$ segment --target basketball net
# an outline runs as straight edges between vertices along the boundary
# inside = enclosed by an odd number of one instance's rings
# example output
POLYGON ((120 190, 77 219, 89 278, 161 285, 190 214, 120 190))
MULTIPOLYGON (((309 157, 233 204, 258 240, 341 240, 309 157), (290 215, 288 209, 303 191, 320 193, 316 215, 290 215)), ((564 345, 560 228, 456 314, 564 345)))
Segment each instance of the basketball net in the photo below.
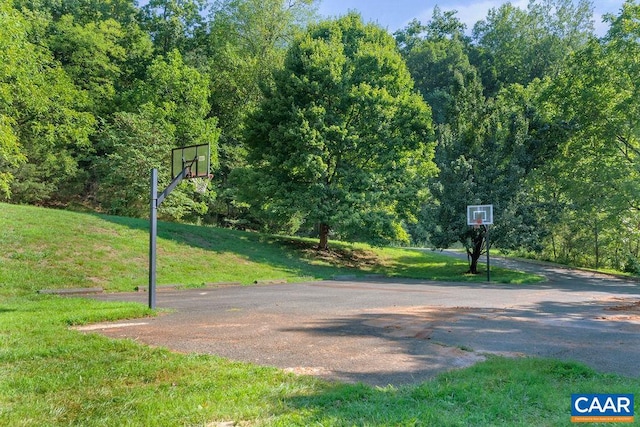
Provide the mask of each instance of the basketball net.
POLYGON ((473 227, 477 230, 481 227, 483 223, 483 219, 479 217, 474 220, 475 222, 473 227))
POLYGON ((210 182, 213 176, 214 175, 208 175, 210 176, 192 178, 192 180, 194 184, 194 190, 199 193, 201 194, 205 194, 208 188, 210 182))

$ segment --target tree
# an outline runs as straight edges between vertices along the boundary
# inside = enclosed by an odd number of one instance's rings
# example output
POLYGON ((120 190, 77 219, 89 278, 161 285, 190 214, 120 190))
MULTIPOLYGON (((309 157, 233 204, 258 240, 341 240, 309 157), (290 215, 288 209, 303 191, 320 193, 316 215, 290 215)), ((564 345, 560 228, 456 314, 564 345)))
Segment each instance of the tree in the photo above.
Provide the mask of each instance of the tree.
POLYGON ((110 19, 115 20, 125 26, 137 20, 138 10, 133 0, 75 0, 71 1, 55 0, 13 0, 14 7, 19 10, 27 10, 45 13, 50 21, 59 21, 64 15, 73 16, 75 21, 80 25, 85 25, 89 23, 95 23, 110 19))
POLYGON ((553 76, 560 72, 565 58, 572 52, 584 45, 593 34, 592 6, 589 0, 530 0, 527 9, 523 10, 510 3, 506 3, 496 9, 491 9, 486 19, 477 23, 473 29, 473 35, 477 48, 473 51, 474 57, 472 61, 481 72, 486 93, 492 97, 503 86, 515 83, 525 86, 536 78, 542 79, 546 76, 553 76))
POLYGON ((412 51, 417 45, 422 43, 426 40, 434 41, 453 40, 463 40, 467 43, 469 43, 468 37, 465 35, 466 25, 456 17, 457 11, 454 10, 442 12, 438 6, 435 6, 433 12, 431 20, 425 25, 416 19, 410 22, 405 28, 394 33, 397 42, 403 55, 412 51))
POLYGON ((217 222, 227 224, 236 224, 248 221, 246 209, 239 209, 240 204, 236 200, 237 189, 228 178, 233 170, 246 166, 246 149, 243 142, 244 124, 249 113, 255 110, 263 98, 261 86, 271 84, 273 71, 283 66, 287 46, 293 41, 294 34, 313 18, 312 0, 295 0, 284 2, 280 0, 221 0, 215 2, 212 8, 208 34, 199 44, 199 48, 192 56, 200 68, 210 76, 211 95, 209 100, 211 107, 211 115, 218 118, 221 131, 219 147, 220 167, 214 179, 220 190, 218 200, 212 208, 217 214, 217 222))
POLYGON ((30 32, 30 39, 37 45, 46 47, 63 67, 76 86, 89 91, 90 108, 103 120, 118 110, 135 111, 140 105, 131 105, 133 100, 129 99, 131 92, 144 78, 145 69, 151 64, 153 47, 150 34, 140 29, 142 13, 133 0, 75 0, 71 1, 49 0, 12 0, 16 8, 28 14, 29 21, 38 22, 30 32))
POLYGON ((89 137, 94 128, 95 122, 93 115, 84 111, 87 101, 86 93, 77 89, 66 73, 53 58, 50 51, 37 40, 40 31, 50 25, 44 16, 27 12, 28 16, 2 3, 0 19, 0 119, 3 152, 0 159, 2 166, 3 195, 7 197, 10 192, 13 200, 18 202, 39 203, 53 198, 64 199, 77 191, 83 172, 78 165, 79 158, 86 155, 90 148, 89 137), (10 183, 9 192, 6 186, 10 183))
POLYGON ((471 273, 477 273, 477 262, 486 248, 486 228, 475 229, 468 226, 466 219, 466 205, 493 204, 496 214, 492 240, 506 246, 531 244, 534 219, 522 205, 522 185, 527 173, 537 165, 545 154, 546 145, 536 133, 536 129, 544 128, 533 101, 534 88, 526 89, 519 85, 511 85, 500 91, 495 99, 486 99, 483 93, 483 86, 477 70, 470 62, 468 54, 472 49, 454 15, 450 14, 444 17, 436 10, 432 21, 417 31, 415 25, 410 26, 411 37, 399 32, 403 54, 419 89, 434 110, 437 144, 435 160, 441 173, 431 181, 431 189, 435 200, 425 207, 421 222, 433 245, 445 248, 456 242, 461 242, 468 251, 471 273))
POLYGON ((487 108, 482 92, 483 88, 476 69, 470 64, 468 56, 469 42, 462 34, 464 27, 457 19, 454 12, 444 15, 436 7, 432 20, 424 26, 416 21, 403 31, 395 34, 402 52, 419 91, 434 111, 435 130, 437 143, 435 159, 440 171, 439 175, 431 180, 431 189, 435 200, 425 207, 421 220, 423 231, 434 245, 445 248, 457 241, 463 242, 472 259, 470 270, 476 272, 477 261, 484 247, 485 230, 471 230, 466 224, 466 205, 493 203, 478 188, 477 177, 482 167, 480 159, 485 155, 481 147, 483 132, 486 126, 484 122, 487 108))
POLYGON ((494 204, 494 225, 492 229, 492 242, 504 248, 530 247, 536 243, 537 222, 532 209, 527 205, 525 181, 530 172, 542 164, 554 149, 546 143, 549 139, 542 134, 550 131, 535 108, 534 95, 537 91, 536 87, 524 88, 519 85, 513 85, 499 93, 495 100, 487 100, 481 110, 469 118, 461 117, 451 124, 442 125, 438 130, 438 148, 436 152, 436 161, 441 173, 433 182, 433 193, 438 202, 427 208, 427 219, 433 222, 431 241, 438 247, 446 247, 458 241, 464 244, 470 259, 470 273, 477 274, 477 263, 481 255, 487 248, 487 228, 474 229, 466 224, 466 205, 494 204))
POLYGON ((73 15, 63 15, 55 25, 55 29, 48 43, 56 59, 63 67, 79 88, 86 91, 90 105, 87 107, 97 115, 105 116, 114 110, 114 102, 116 95, 116 86, 120 71, 118 63, 124 61, 126 53, 123 47, 119 44, 124 34, 119 23, 112 19, 101 21, 97 23, 92 22, 82 25, 75 23, 73 15))
POLYGON ((396 33, 396 39, 400 46, 402 54, 418 89, 432 110, 435 123, 439 125, 452 122, 466 115, 470 117, 474 115, 476 110, 482 107, 477 104, 482 102, 482 88, 476 68, 469 61, 468 52, 471 47, 468 38, 464 36, 464 25, 455 16, 455 10, 443 14, 436 6, 431 20, 424 26, 416 20, 405 29, 396 33))
POLYGON ((14 178, 14 170, 26 160, 16 133, 17 124, 15 120, 17 112, 14 108, 14 98, 24 94, 17 91, 20 87, 25 88, 29 86, 29 70, 28 65, 32 65, 31 54, 34 49, 27 41, 24 29, 24 19, 20 13, 10 8, 8 4, 2 3, 0 7, 0 199, 9 199, 11 195, 10 185, 14 178))
POLYGON ((327 249, 330 230, 341 237, 380 243, 408 239, 401 223, 413 220, 427 194, 426 179, 435 173, 430 109, 413 90, 413 83, 392 38, 379 27, 363 24, 359 15, 351 14, 337 20, 320 22, 295 39, 288 52, 284 68, 275 74, 273 87, 266 88, 265 100, 248 122, 246 139, 251 167, 247 184, 255 206, 280 223, 296 218, 300 223, 317 224, 321 249, 327 249))
POLYGON ((185 54, 191 47, 191 42, 204 25, 203 14, 206 8, 207 0, 151 0, 142 8, 143 26, 151 35, 157 51, 161 54, 166 54, 176 49, 185 54))
POLYGON ((627 260, 627 255, 637 254, 636 243, 638 236, 637 217, 640 210, 640 192, 636 183, 640 177, 640 111, 637 101, 640 91, 640 68, 637 62, 640 52, 639 36, 640 7, 629 1, 624 4, 619 17, 607 16, 612 28, 602 40, 593 39, 569 61, 566 70, 555 79, 546 94, 547 110, 553 113, 554 121, 566 123, 569 131, 561 141, 562 151, 554 166, 554 178, 564 201, 563 223, 572 227, 555 227, 555 237, 567 247, 563 252, 566 261, 598 267, 605 265, 620 269, 627 260), (572 243, 579 237, 583 239, 580 245, 572 243))
POLYGON ((137 22, 138 10, 132 0, 78 0, 61 2, 54 0, 15 0, 15 5, 22 10, 27 22, 28 40, 38 48, 32 59, 45 60, 31 74, 30 80, 34 86, 47 88, 36 96, 32 95, 31 105, 38 105, 39 112, 26 114, 38 120, 38 126, 30 126, 27 119, 16 120, 21 126, 20 140, 29 155, 29 162, 18 170, 21 179, 15 181, 14 190, 18 201, 38 202, 47 200, 51 203, 66 204, 72 198, 83 203, 92 202, 97 182, 102 177, 96 176, 96 163, 109 154, 99 150, 100 142, 95 130, 102 130, 112 122, 114 113, 122 109, 136 112, 140 106, 131 95, 133 88, 139 87, 150 61, 151 47, 149 36, 141 32, 137 22), (45 107, 49 109, 49 118, 43 117, 45 107), (45 99, 52 99, 50 108, 45 99), (39 137, 45 128, 48 134, 39 137))
MULTIPOLYGON (((208 118, 208 79, 193 68, 185 65, 178 50, 174 50, 165 57, 157 57, 147 71, 147 77, 138 89, 137 97, 141 105, 138 113, 117 113, 112 121, 100 131, 98 148, 103 155, 95 161, 100 181, 99 202, 112 213, 143 217, 148 211, 145 201, 148 193, 148 172, 153 166, 160 169, 160 184, 167 185, 171 180, 167 166, 171 148, 210 143, 212 168, 217 166, 217 142, 219 135, 215 118, 208 118)), ((193 211, 203 214, 207 210, 200 196, 196 196, 185 187, 177 190, 161 211, 167 217, 179 220, 193 211), (180 208, 172 203, 179 200, 184 207, 180 208)))
MULTIPOLYGON (((219 133, 217 126, 217 118, 209 116, 209 108, 208 99, 209 95, 208 78, 196 69, 185 64, 179 51, 173 50, 164 57, 160 56, 155 59, 147 71, 145 83, 140 88, 140 99, 144 100, 143 104, 150 103, 157 107, 157 112, 175 128, 175 146, 184 146, 208 143, 212 144, 212 153, 217 153, 216 146, 219 133)), ((217 156, 211 160, 217 163, 217 156)))
POLYGON ((173 147, 173 128, 169 124, 158 119, 151 103, 139 113, 116 113, 110 122, 104 126, 98 136, 98 149, 104 154, 94 161, 96 172, 100 179, 97 194, 98 200, 104 210, 111 214, 135 217, 144 217, 149 212, 149 171, 153 168, 160 170, 159 179, 161 185, 166 186, 171 180, 166 164, 167 154, 173 147))
POLYGON ((530 175, 555 158, 559 135, 563 130, 563 122, 553 122, 544 112, 538 94, 549 82, 540 78, 560 73, 566 53, 561 47, 579 47, 588 33, 587 6, 583 1, 578 8, 564 1, 531 1, 526 12, 508 3, 491 11, 487 20, 477 23, 474 33, 477 45, 463 35, 464 27, 451 12, 443 14, 436 8, 432 20, 425 25, 413 23, 404 31, 396 34, 404 55, 417 87, 434 111, 437 142, 436 161, 441 173, 431 181, 435 202, 425 207, 421 221, 423 234, 428 234, 431 243, 438 247, 445 247, 460 241, 468 251, 471 273, 477 273, 477 261, 486 249, 486 228, 473 229, 466 224, 466 205, 493 203, 496 216, 492 231, 492 242, 504 248, 539 250, 547 229, 539 226, 543 212, 552 212, 552 208, 534 197, 528 187, 530 175))
POLYGON ((274 70, 282 67, 287 47, 292 41, 295 33, 307 23, 311 15, 310 0, 298 0, 286 2, 279 0, 226 0, 216 2, 213 8, 209 34, 203 42, 206 59, 204 66, 211 79, 212 95, 211 94, 212 114, 219 118, 226 138, 239 140, 242 136, 242 127, 247 114, 254 109, 263 98, 260 85, 270 84, 274 70))

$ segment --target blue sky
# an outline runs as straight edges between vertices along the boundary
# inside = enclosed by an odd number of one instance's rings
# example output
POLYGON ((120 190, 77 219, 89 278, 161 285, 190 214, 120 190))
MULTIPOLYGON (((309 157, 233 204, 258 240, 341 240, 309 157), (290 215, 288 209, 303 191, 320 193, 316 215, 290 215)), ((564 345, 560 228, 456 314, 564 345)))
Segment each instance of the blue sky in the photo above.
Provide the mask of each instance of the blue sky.
MULTIPOLYGON (((352 10, 359 11, 365 21, 375 22, 392 32, 402 28, 413 19, 416 18, 423 22, 427 22, 431 17, 434 6, 438 5, 442 11, 457 10, 459 19, 467 25, 469 31, 476 22, 485 18, 489 9, 498 7, 508 1, 500 0, 382 0, 321 0, 318 9, 319 14, 326 17, 334 17, 343 15, 352 10)), ((602 25, 601 16, 606 13, 612 13, 617 15, 625 0, 594 0, 594 16, 596 31, 599 35, 604 35, 608 26, 602 25)), ((511 3, 525 10, 529 0, 512 0, 511 3)))

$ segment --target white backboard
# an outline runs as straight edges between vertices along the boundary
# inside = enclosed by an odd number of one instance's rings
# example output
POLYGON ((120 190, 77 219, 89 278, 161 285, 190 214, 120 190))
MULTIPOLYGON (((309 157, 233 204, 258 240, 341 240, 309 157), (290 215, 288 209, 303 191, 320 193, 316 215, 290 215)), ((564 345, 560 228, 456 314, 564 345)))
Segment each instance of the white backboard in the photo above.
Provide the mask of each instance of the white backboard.
POLYGON ((208 177, 210 173, 210 159, 211 157, 209 144, 201 144, 197 145, 194 145, 172 149, 172 179, 182 172, 185 167, 189 167, 189 173, 186 178, 208 177))
POLYGON ((493 205, 468 205, 467 208, 467 224, 475 226, 484 225, 489 225, 493 224, 493 205))

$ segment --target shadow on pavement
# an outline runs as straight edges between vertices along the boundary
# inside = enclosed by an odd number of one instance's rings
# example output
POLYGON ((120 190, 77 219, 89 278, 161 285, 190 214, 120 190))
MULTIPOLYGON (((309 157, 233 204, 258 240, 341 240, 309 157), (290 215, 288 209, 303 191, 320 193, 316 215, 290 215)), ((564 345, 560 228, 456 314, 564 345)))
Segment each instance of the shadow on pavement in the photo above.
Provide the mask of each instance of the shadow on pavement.
POLYGON ((334 378, 351 382, 361 382, 377 385, 417 383, 433 377, 442 371, 469 366, 484 359, 487 354, 511 356, 532 356, 582 362, 598 371, 615 373, 632 377, 640 376, 640 312, 622 315, 617 311, 603 310, 602 304, 564 303, 545 301, 528 308, 506 309, 482 309, 466 307, 446 308, 422 307, 376 310, 360 314, 313 322, 303 327, 282 329, 278 332, 309 335, 319 342, 326 342, 328 337, 335 341, 334 345, 347 349, 352 349, 346 338, 369 344, 377 343, 373 352, 370 346, 362 347, 360 352, 337 354, 334 368, 326 366, 334 378), (347 358, 351 369, 342 368, 339 358, 347 358))

